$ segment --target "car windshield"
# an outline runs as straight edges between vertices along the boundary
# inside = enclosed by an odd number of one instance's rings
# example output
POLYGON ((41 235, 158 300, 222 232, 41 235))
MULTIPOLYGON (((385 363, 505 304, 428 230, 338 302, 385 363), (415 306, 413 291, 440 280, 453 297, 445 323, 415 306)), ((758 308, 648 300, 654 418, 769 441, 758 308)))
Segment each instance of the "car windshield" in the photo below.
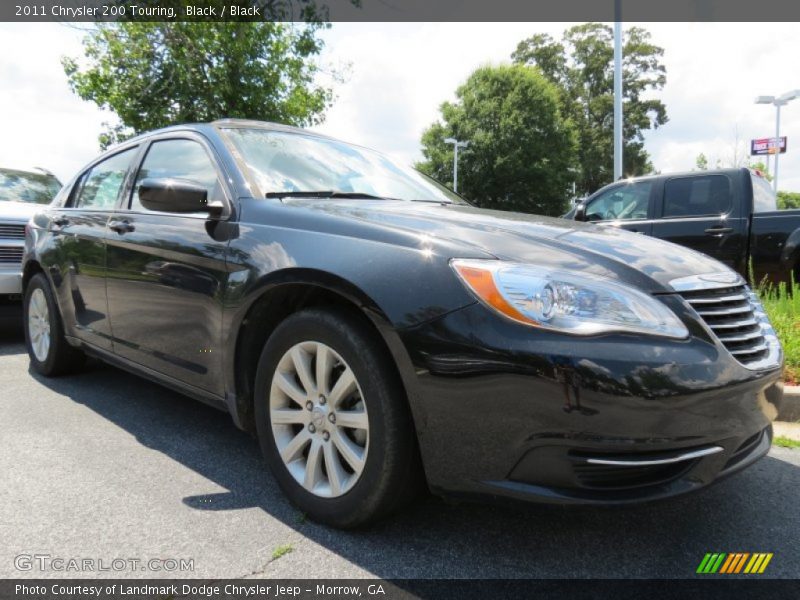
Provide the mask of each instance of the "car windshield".
POLYGON ((282 194, 300 196, 307 192, 310 197, 323 198, 379 198, 464 204, 464 200, 440 184, 413 169, 402 167, 384 155, 365 148, 321 137, 257 128, 236 128, 223 129, 251 171, 263 195, 278 197, 282 194))
POLYGON ((41 204, 48 204, 60 190, 61 184, 54 176, 43 173, 35 173, 4 169, 0 169, 0 201, 10 201, 41 204))

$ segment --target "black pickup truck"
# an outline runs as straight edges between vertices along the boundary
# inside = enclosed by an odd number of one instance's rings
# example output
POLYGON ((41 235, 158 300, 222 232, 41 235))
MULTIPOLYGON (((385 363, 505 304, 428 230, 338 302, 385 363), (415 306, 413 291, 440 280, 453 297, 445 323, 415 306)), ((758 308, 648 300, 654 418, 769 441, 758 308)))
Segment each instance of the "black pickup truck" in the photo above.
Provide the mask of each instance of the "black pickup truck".
POLYGON ((775 195, 766 179, 759 172, 744 168, 667 174, 629 179, 605 186, 577 205, 563 217, 580 221, 596 222, 663 239, 700 251, 721 261, 745 276, 752 261, 756 282, 765 278, 774 283, 788 281, 793 274, 796 281, 800 281, 800 210, 777 210, 775 195))

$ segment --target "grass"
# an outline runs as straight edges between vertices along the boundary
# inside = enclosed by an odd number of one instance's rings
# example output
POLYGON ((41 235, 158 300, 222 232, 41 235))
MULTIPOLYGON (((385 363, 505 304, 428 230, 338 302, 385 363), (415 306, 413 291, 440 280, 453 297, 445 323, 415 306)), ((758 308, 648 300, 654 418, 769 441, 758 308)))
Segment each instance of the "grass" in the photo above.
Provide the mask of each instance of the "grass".
POLYGON ((772 441, 773 445, 782 447, 795 449, 800 448, 800 441, 795 440, 785 437, 781 436, 777 436, 772 441))
POLYGON ((784 349, 786 366, 785 379, 788 384, 800 384, 800 283, 793 280, 789 285, 782 283, 777 286, 764 283, 758 286, 758 294, 784 349))
POLYGON ((284 544, 286 545, 279 546, 273 550, 272 557, 272 561, 277 560, 293 551, 293 548, 291 544, 284 544))

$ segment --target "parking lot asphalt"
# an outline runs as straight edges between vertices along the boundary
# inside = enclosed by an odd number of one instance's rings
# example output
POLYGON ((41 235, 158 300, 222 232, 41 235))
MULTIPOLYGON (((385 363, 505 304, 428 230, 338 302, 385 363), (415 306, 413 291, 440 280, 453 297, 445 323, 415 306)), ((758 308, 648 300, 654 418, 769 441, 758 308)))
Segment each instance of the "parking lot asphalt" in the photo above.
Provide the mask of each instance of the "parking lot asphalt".
POLYGON ((694 495, 647 505, 615 509, 532 506, 514 508, 448 503, 429 497, 383 523, 361 532, 341 532, 309 522, 285 499, 263 464, 255 440, 237 429, 226 414, 117 369, 93 361, 80 375, 48 380, 31 373, 18 326, 0 328, 0 445, 0 577, 86 577, 90 572, 22 569, 18 557, 37 554, 66 559, 91 559, 109 566, 114 559, 193 559, 194 571, 168 572, 129 569, 104 571, 101 576, 230 578, 239 577, 530 578, 614 577, 657 578, 691 577, 706 552, 774 552, 765 577, 800 577, 800 510, 800 450, 777 448, 748 470, 694 495))

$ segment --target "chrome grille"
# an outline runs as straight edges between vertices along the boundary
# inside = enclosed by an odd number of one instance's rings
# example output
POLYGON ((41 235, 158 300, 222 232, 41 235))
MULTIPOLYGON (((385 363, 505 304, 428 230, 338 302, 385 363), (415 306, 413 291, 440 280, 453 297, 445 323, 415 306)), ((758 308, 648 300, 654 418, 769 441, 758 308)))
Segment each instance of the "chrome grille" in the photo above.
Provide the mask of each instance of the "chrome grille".
POLYGON ((25 235, 25 224, 9 223, 0 223, 0 238, 5 239, 24 239, 25 235))
POLYGON ((23 247, 19 246, 0 246, 0 263, 21 263, 23 255, 23 247))
POLYGON ((699 289, 680 292, 682 296, 694 309, 729 352, 741 363, 751 368, 761 368, 768 365, 764 363, 776 353, 774 349, 779 348, 777 340, 759 302, 746 285, 741 284, 730 287, 719 287, 715 289, 699 289))

